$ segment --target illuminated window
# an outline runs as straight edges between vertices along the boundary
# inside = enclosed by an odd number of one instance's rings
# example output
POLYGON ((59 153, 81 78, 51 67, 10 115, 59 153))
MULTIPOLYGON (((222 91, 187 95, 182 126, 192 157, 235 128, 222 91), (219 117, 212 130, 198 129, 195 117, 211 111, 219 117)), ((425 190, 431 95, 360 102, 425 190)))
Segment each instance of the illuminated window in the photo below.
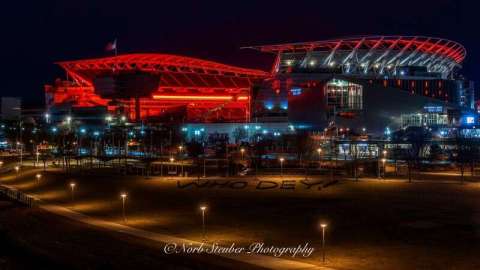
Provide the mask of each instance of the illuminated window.
POLYGON ((328 105, 334 108, 337 112, 344 111, 359 110, 363 109, 363 89, 361 85, 356 84, 343 80, 333 79, 327 83, 325 87, 326 100, 328 105))
POLYGON ((302 93, 302 89, 300 88, 293 88, 289 91, 291 91, 291 93, 293 96, 297 96, 301 94, 302 93))

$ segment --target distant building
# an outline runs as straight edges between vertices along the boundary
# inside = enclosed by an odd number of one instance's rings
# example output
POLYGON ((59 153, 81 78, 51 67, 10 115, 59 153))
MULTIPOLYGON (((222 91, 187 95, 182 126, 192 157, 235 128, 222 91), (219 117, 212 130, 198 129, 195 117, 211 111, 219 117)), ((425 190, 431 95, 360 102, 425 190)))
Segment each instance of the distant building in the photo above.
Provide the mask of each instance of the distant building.
POLYGON ((21 98, 15 97, 2 97, 1 100, 1 119, 4 120, 17 120, 21 118, 21 98))

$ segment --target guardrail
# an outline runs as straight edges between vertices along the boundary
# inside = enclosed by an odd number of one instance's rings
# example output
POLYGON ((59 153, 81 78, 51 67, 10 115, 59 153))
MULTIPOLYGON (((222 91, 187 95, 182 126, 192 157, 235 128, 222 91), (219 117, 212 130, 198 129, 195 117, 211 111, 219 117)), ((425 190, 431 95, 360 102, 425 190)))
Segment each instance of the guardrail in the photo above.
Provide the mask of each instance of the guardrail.
POLYGON ((29 207, 36 207, 38 204, 38 200, 33 197, 15 189, 4 186, 0 186, 0 194, 2 194, 6 197, 22 204, 29 207))

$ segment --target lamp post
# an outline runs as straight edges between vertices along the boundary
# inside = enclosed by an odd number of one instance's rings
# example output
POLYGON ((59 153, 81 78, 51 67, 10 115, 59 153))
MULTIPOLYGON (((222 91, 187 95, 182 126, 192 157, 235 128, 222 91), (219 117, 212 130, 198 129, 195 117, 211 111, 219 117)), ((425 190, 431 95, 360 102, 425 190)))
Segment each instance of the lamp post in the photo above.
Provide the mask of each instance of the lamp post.
POLYGON ((319 166, 321 170, 321 164, 322 150, 321 148, 317 148, 317 152, 319 157, 319 166))
POLYGON ((125 207, 125 203, 127 196, 127 194, 125 193, 123 193, 119 196, 121 196, 122 202, 122 214, 124 222, 126 222, 125 207))
POLYGON ((0 161, 0 167, 2 167, 4 163, 3 161, 0 161))
POLYGON ((242 160, 244 160, 244 155, 245 149, 243 148, 240 149, 241 155, 242 160))
POLYGON ((18 175, 20 168, 18 165, 14 167, 14 168, 16 172, 16 177, 14 178, 18 178, 18 175))
POLYGON ((73 203, 74 200, 74 191, 76 184, 73 182, 70 183, 71 193, 71 199, 73 203))
POLYGON ((36 156, 36 160, 35 167, 37 167, 39 162, 39 158, 40 152, 39 153, 37 149, 36 156))
POLYGON ((205 243, 206 239, 205 217, 205 214, 207 207, 204 205, 203 204, 200 208, 200 209, 202 212, 202 232, 203 240, 205 243))
POLYGON ((327 225, 326 223, 321 223, 320 225, 322 232, 322 260, 324 264, 325 262, 325 232, 327 225))
POLYGON ((386 161, 386 158, 382 158, 383 171, 382 175, 385 180, 385 170, 386 166, 385 168, 386 161))
POLYGON ((206 160, 204 156, 203 161, 203 178, 206 178, 206 160))
POLYGON ((282 157, 280 159, 279 157, 280 165, 281 173, 281 177, 283 177, 283 163, 285 159, 282 157))
POLYGON ((43 176, 41 174, 38 173, 36 174, 37 186, 40 182, 40 178, 43 176))

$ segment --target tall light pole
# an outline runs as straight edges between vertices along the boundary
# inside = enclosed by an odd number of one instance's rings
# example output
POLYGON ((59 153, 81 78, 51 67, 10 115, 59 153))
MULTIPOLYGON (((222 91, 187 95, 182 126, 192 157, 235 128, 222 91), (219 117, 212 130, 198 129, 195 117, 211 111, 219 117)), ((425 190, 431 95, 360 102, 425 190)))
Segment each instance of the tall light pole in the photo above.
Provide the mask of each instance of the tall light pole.
POLYGON ((44 115, 46 123, 47 123, 51 122, 49 121, 50 117, 50 114, 49 113, 45 113, 44 115))
POLYGON ((124 222, 126 222, 125 207, 125 203, 127 196, 127 194, 125 193, 123 193, 119 196, 121 196, 122 202, 122 214, 124 222))
POLYGON ((321 223, 320 226, 322 230, 322 260, 324 264, 325 262, 325 232, 327 225, 326 223, 321 223))
POLYGON ((71 193, 71 199, 73 203, 74 200, 74 190, 76 186, 77 185, 73 182, 70 183, 71 193))
POLYGON ((380 173, 379 171, 379 176, 380 178, 380 174, 384 179, 385 177, 385 165, 387 153, 388 153, 387 150, 383 150, 382 153, 383 154, 383 158, 380 160, 382 161, 382 165, 383 173, 380 173))
POLYGON ((203 178, 206 178, 206 160, 204 156, 203 161, 203 178))
POLYGON ((16 177, 15 177, 17 180, 18 176, 18 175, 20 168, 18 165, 14 167, 14 168, 16 172, 16 177))
POLYGON ((42 176, 41 174, 38 173, 36 174, 37 186, 40 182, 40 180, 42 176))
POLYGON ((285 160, 282 156, 280 159, 279 157, 280 165, 281 173, 281 177, 283 177, 283 163, 285 160))
POLYGON ((37 148, 36 155, 36 161, 35 166, 36 168, 39 162, 39 158, 40 152, 39 153, 37 148))
POLYGON ((245 149, 243 148, 240 149, 241 155, 242 160, 244 160, 244 155, 245 149))
POLYGON ((203 204, 200 208, 200 209, 202 212, 202 232, 203 240, 205 243, 206 239, 206 235, 205 220, 205 214, 207 207, 204 205, 203 204))
POLYGON ((17 142, 17 150, 19 146, 20 157, 19 155, 20 159, 20 165, 23 165, 23 144, 21 142, 17 142))
POLYGON ((383 169, 383 173, 382 173, 384 180, 385 178, 385 173, 386 165, 385 167, 386 162, 386 158, 382 158, 382 162, 383 166, 382 165, 383 169))
POLYGON ((322 150, 319 146, 319 148, 317 148, 317 152, 319 157, 318 156, 319 160, 319 167, 321 170, 321 160, 322 154, 322 150))

